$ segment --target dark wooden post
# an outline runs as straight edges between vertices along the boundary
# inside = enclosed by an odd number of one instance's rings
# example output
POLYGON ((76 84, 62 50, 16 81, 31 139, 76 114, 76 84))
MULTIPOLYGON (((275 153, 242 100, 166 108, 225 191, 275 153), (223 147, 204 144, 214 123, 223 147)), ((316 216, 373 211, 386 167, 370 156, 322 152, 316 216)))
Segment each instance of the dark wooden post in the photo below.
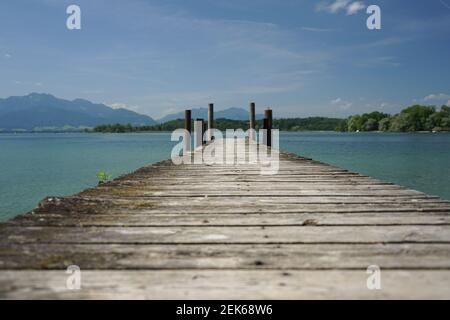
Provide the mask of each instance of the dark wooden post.
POLYGON ((191 125, 191 110, 185 110, 185 129, 187 132, 188 133, 184 140, 185 144, 185 151, 191 151, 191 132, 192 134, 191 125))
POLYGON ((249 105, 249 128, 250 132, 249 139, 254 141, 256 140, 255 125, 255 103, 253 102, 252 101, 249 105))
POLYGON ((249 106, 249 119, 250 121, 249 125, 249 129, 255 129, 255 103, 253 102, 251 102, 249 106))
POLYGON ((265 117, 267 120, 267 146, 270 147, 272 146, 272 136, 271 132, 272 128, 272 110, 270 109, 266 109, 265 112, 265 117))
POLYGON ((263 135, 263 139, 262 143, 265 145, 269 144, 268 143, 268 120, 269 119, 265 118, 263 120, 263 130, 264 128, 263 135))
POLYGON ((190 134, 191 132, 191 110, 185 110, 185 130, 187 130, 190 134))
POLYGON ((202 144, 205 145, 207 142, 209 138, 210 137, 204 138, 204 135, 207 130, 207 126, 208 127, 206 122, 203 122, 203 126, 202 135, 203 136, 202 140, 202 144))
POLYGON ((200 118, 197 118, 195 122, 195 148, 201 147, 203 145, 204 125, 204 119, 200 118))
POLYGON ((213 137, 213 133, 212 131, 214 127, 214 104, 210 103, 208 107, 208 128, 209 132, 208 137, 208 141, 212 141, 213 137))

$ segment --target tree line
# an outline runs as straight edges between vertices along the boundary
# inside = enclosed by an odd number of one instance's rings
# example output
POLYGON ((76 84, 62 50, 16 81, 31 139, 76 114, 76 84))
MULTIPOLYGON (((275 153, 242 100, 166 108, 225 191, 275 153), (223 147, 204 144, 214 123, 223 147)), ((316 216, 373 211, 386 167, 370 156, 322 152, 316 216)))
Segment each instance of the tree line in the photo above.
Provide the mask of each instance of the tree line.
POLYGON ((399 132, 433 131, 433 132, 450 131, 450 107, 445 105, 442 106, 438 112, 434 106, 413 105, 392 116, 388 114, 379 112, 366 113, 361 115, 355 115, 339 123, 335 130, 343 132, 368 131, 399 132))
MULTIPOLYGON (((282 131, 309 131, 313 130, 332 131, 343 121, 343 119, 319 117, 313 117, 309 118, 273 119, 273 128, 282 131)), ((92 132, 113 133, 149 132, 170 132, 180 128, 184 128, 184 119, 177 119, 160 124, 148 126, 133 126, 129 124, 118 124, 100 125, 91 130, 92 132)), ((247 129, 249 125, 249 122, 244 120, 231 120, 222 118, 214 120, 214 128, 215 128, 224 132, 228 129, 247 129)), ((255 123, 256 131, 263 127, 263 121, 258 119, 255 123)))
MULTIPOLYGON (((362 131, 405 132, 428 131, 440 132, 443 131, 450 131, 450 107, 445 105, 441 107, 439 111, 433 106, 414 105, 403 110, 399 114, 392 115, 376 111, 352 116, 347 119, 330 118, 322 117, 296 118, 273 119, 273 128, 282 131, 330 131, 351 132, 362 131)), ((92 132, 113 133, 148 132, 171 132, 180 128, 184 128, 184 119, 178 119, 155 125, 147 126, 133 126, 129 124, 116 124, 100 125, 88 131, 92 132)), ((248 129, 248 121, 242 120, 216 119, 214 122, 214 127, 219 130, 224 131, 227 129, 248 129)), ((263 127, 263 120, 257 120, 255 124, 257 130, 263 127)))

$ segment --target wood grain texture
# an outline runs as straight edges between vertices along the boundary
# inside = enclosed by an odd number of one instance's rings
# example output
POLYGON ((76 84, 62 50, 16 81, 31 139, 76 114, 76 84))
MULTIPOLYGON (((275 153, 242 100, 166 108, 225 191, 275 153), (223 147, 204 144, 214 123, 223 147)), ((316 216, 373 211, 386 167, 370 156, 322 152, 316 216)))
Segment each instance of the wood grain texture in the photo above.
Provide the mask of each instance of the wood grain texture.
POLYGON ((450 272, 438 270, 415 271, 411 270, 386 271, 382 273, 381 290, 368 290, 366 286, 367 275, 365 270, 356 271, 338 270, 315 270, 307 271, 285 270, 186 270, 181 269, 152 271, 138 270, 119 271, 115 270, 82 272, 82 284, 80 290, 67 290, 65 284, 67 276, 63 270, 55 271, 8 271, 0 273, 0 299, 21 299, 25 297, 32 299, 183 299, 191 300, 210 299, 222 300, 229 299, 290 299, 450 299, 450 272))
POLYGON ((151 245, 120 244, 17 244, 0 246, 0 270, 38 268, 49 270, 62 270, 71 265, 78 265, 83 270, 137 269, 141 270, 154 269, 260 269, 356 269, 361 270, 371 265, 379 265, 383 270, 402 269, 450 269, 450 247, 446 244, 354 244, 350 245, 344 244, 204 244, 151 245))
MULTIPOLYGON (((280 153, 280 171, 274 175, 261 175, 260 164, 174 165, 168 160, 144 167, 107 183, 72 196, 46 198, 32 211, 0 225, 0 298, 53 298, 72 299, 76 298, 223 299, 333 299, 450 298, 450 202, 413 190, 288 153, 280 153), (78 265, 82 271, 82 291, 70 291, 64 286, 68 275, 64 272, 68 265, 78 265), (382 270, 382 290, 373 291, 366 288, 366 267, 377 264, 382 270)), ((243 152, 240 156, 247 157, 253 152, 243 152)))

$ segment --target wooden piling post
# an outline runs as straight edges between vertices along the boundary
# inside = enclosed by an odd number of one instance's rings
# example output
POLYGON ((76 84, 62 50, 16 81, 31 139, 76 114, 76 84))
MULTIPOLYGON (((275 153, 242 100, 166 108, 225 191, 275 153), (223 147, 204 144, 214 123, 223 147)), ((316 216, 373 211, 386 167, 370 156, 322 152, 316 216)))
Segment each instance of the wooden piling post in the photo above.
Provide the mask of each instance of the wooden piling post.
POLYGON ((214 104, 210 103, 208 107, 208 141, 212 141, 213 139, 213 133, 212 131, 214 127, 214 104))
POLYGON ((200 118, 197 118, 194 125, 195 137, 195 148, 198 148, 202 146, 203 144, 204 126, 204 119, 200 118))
POLYGON ((273 118, 272 120, 272 110, 269 108, 265 110, 265 119, 267 119, 267 128, 266 126, 267 132, 267 146, 270 147, 272 146, 272 134, 271 134, 273 118))
POLYGON ((185 130, 187 130, 190 134, 191 132, 191 110, 185 110, 185 130))
POLYGON ((263 120, 263 139, 262 144, 267 145, 268 145, 268 120, 269 119, 265 118, 263 120))
POLYGON ((255 103, 253 102, 252 101, 249 105, 249 121, 250 119, 249 125, 249 129, 250 133, 249 135, 249 139, 253 141, 256 141, 255 126, 255 103))
POLYGON ((186 135, 187 135, 184 140, 185 144, 184 150, 187 151, 191 151, 191 132, 192 134, 191 125, 191 110, 185 110, 185 124, 184 126, 186 131, 186 135))

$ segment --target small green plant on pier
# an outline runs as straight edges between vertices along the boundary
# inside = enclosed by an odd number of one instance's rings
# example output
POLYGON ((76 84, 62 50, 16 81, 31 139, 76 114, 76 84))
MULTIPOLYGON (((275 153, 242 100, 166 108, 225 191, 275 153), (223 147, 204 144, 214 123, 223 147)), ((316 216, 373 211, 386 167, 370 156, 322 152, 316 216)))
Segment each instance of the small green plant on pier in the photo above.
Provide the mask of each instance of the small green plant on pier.
POLYGON ((112 178, 112 174, 104 171, 99 171, 96 175, 99 181, 97 182, 100 184, 105 183, 111 180, 112 178))

